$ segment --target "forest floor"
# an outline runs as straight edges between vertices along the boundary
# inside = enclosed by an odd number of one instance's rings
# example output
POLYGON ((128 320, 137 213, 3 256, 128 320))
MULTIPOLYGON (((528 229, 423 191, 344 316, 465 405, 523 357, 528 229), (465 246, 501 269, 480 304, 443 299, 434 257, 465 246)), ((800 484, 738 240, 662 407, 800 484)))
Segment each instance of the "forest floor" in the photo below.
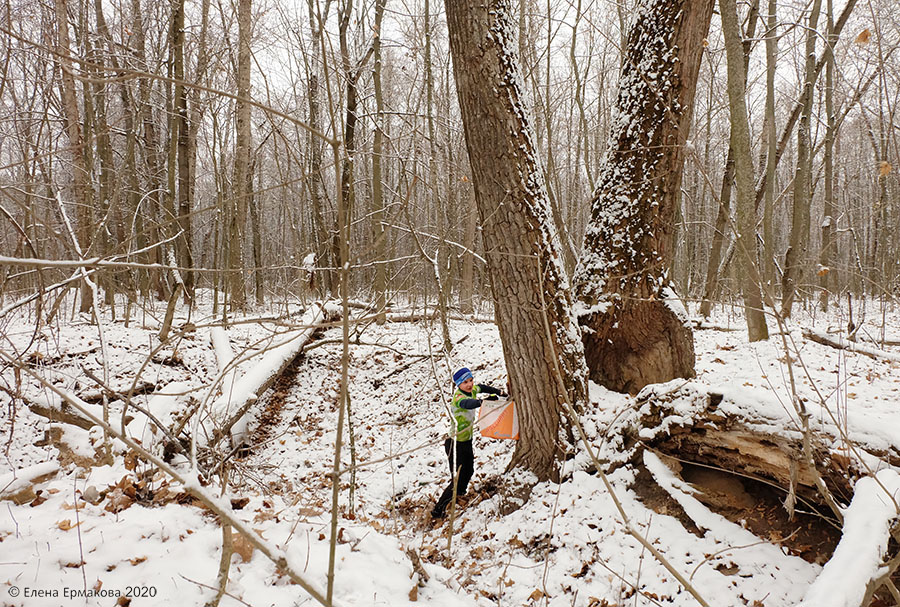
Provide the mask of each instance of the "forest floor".
MULTIPOLYGON (((429 356, 441 348, 439 325, 421 321, 357 325, 349 351, 350 425, 354 442, 342 450, 342 467, 360 463, 354 478, 342 475, 334 598, 341 605, 550 605, 554 606, 697 605, 696 599, 629 533, 603 482, 583 453, 565 463, 561 483, 537 483, 525 507, 502 516, 500 488, 515 443, 475 437, 476 470, 468 500, 452 521, 432 522, 428 513, 449 478, 443 447, 449 363, 429 356)), ((216 516, 160 472, 137 460, 116 440, 111 463, 102 464, 102 432, 49 422, 23 403, 52 403, 54 396, 25 373, 8 366, 0 373, 0 426, 4 457, 0 459, 0 605, 117 604, 115 596, 132 594, 131 605, 201 605, 214 597, 223 538, 216 516)), ((817 517, 786 518, 783 490, 759 488, 747 480, 683 466, 681 476, 698 496, 719 494, 719 499, 699 500, 722 512, 692 508, 690 521, 669 514, 675 474, 623 464, 608 475, 616 495, 631 522, 713 606, 779 607, 800 604, 842 533, 817 517)), ((250 447, 230 457, 229 488, 209 486, 230 499, 236 516, 282 550, 305 577, 324 589, 328 569, 331 499, 341 362, 340 328, 333 325, 317 334, 310 348, 254 406, 247 431, 250 447)), ((798 394, 813 403, 823 399, 851 434, 888 448, 900 445, 900 347, 884 347, 893 357, 877 359, 805 340, 803 327, 839 335, 847 329, 846 310, 827 314, 798 311, 786 337, 798 350, 788 358, 779 335, 763 343, 748 344, 739 308, 718 308, 708 327, 695 330, 697 385, 705 386, 776 420, 791 420, 790 361, 798 394)), ((87 318, 36 332, 24 320, 6 319, 3 347, 53 384, 96 404, 103 399, 89 372, 120 392, 139 385, 136 401, 175 421, 181 408, 211 402, 218 368, 205 319, 194 311, 195 329, 154 353, 159 314, 92 325, 87 318)), ((224 605, 295 605, 315 602, 254 547, 237 537, 224 605)), ((499 334, 491 322, 452 321, 453 366, 471 366, 478 383, 506 386, 499 334)), ((591 384, 591 406, 581 420, 601 460, 615 461, 619 447, 606 433, 634 412, 636 400, 591 384)), ((257 340, 281 323, 233 323, 226 332, 235 351, 260 349, 257 340)), ((900 337, 900 311, 874 314, 872 304, 860 338, 900 337)), ((177 454, 172 462, 184 469, 188 462, 177 454)))

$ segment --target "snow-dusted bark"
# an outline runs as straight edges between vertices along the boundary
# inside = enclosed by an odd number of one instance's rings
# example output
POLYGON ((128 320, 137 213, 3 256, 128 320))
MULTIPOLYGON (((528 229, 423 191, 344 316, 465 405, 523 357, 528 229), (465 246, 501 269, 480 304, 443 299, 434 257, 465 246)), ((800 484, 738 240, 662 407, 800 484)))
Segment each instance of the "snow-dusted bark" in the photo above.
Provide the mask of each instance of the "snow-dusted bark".
POLYGON ((679 188, 702 48, 714 4, 713 0, 644 0, 629 34, 608 150, 592 201, 592 212, 574 279, 587 361, 592 379, 614 390, 635 392, 646 384, 694 375, 693 337, 686 320, 666 301, 676 198, 679 188))
POLYGON ((510 467, 525 468, 544 480, 555 473, 554 463, 565 446, 561 425, 562 404, 567 398, 578 407, 586 398, 586 374, 581 337, 574 314, 568 279, 562 264, 560 244, 554 226, 533 133, 525 109, 516 50, 516 37, 508 0, 449 0, 445 2, 456 83, 495 303, 496 317, 513 395, 519 407, 521 437, 510 467))

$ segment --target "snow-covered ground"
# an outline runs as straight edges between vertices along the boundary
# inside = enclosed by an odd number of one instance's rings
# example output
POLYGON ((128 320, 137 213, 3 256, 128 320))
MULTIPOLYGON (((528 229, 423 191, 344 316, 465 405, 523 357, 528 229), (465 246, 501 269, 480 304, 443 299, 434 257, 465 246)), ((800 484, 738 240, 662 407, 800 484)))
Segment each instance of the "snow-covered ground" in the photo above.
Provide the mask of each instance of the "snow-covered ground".
MULTIPOLYGON (((350 354, 350 423, 355 441, 342 450, 342 468, 359 463, 354 479, 342 474, 334 598, 337 605, 551 605, 555 606, 696 605, 696 601, 626 528, 600 476, 590 472, 583 454, 565 463, 562 484, 538 483, 525 507, 504 516, 494 490, 512 454, 513 442, 475 438, 476 468, 470 503, 459 512, 451 542, 446 521, 434 526, 427 514, 449 478, 442 443, 446 430, 443 404, 450 392, 450 367, 469 365, 478 382, 505 386, 504 364, 496 327, 488 322, 452 321, 451 334, 457 344, 452 361, 430 357, 442 341, 438 325, 427 322, 355 325, 350 354), (413 567, 419 559, 428 580, 413 567)), ((13 395, 22 392, 31 403, 56 403, 53 393, 7 364, 0 376, 3 457, 0 461, 0 604, 13 605, 115 604, 117 594, 134 594, 131 605, 200 605, 214 597, 223 537, 216 516, 159 472, 118 452, 109 465, 101 465, 102 433, 63 424, 64 455, 56 447, 60 434, 13 395)), ((295 569, 320 588, 325 588, 329 557, 331 482, 340 380, 340 328, 331 327, 318 336, 327 343, 310 349, 285 383, 277 385, 255 404, 248 429, 253 450, 231 458, 228 491, 236 516, 285 553, 295 569)), ((99 404, 101 393, 86 369, 121 393, 137 386, 135 402, 172 423, 193 406, 212 406, 218 396, 212 386, 220 371, 206 318, 194 312, 195 329, 156 353, 155 322, 105 322, 101 330, 85 321, 41 330, 35 337, 25 322, 8 322, 2 350, 20 357, 52 384, 99 404)), ((648 452, 644 464, 705 532, 691 534, 676 518, 648 509, 629 488, 637 471, 620 467, 609 478, 631 521, 712 606, 799 605, 822 569, 708 510, 693 497, 691 488, 648 452)), ((788 334, 797 391, 812 404, 824 399, 839 422, 873 445, 900 445, 900 363, 835 349, 802 339, 801 327, 838 330, 847 320, 834 316, 800 314, 788 334)), ((789 424, 794 416, 783 336, 748 345, 740 316, 725 308, 711 322, 737 331, 696 330, 697 381, 741 397, 772 419, 789 424)), ((237 539, 224 605, 313 605, 313 600, 257 550, 237 539)), ((604 430, 631 408, 634 399, 591 385, 592 408, 582 419, 601 457, 614 459, 613 446, 604 440, 604 430)), ((273 322, 234 324, 225 331, 234 352, 262 350, 270 330, 291 328, 273 322)), ((866 514, 891 508, 871 483, 848 519, 865 528, 866 514)), ((886 334, 900 336, 900 313, 887 314, 886 334)), ((147 445, 159 439, 131 424, 128 429, 147 445)), ((865 547, 846 537, 842 554, 856 554, 865 547)), ((826 585, 818 591, 834 599, 841 593, 826 585)), ((239 376, 263 356, 246 361, 239 376)), ((183 469, 187 462, 178 454, 173 461, 183 469)), ((877 551, 865 572, 878 565, 877 551)), ((881 326, 865 325, 873 337, 881 326)), ((883 487, 899 484, 887 476, 883 487)), ((829 412, 816 408, 824 423, 829 412)))

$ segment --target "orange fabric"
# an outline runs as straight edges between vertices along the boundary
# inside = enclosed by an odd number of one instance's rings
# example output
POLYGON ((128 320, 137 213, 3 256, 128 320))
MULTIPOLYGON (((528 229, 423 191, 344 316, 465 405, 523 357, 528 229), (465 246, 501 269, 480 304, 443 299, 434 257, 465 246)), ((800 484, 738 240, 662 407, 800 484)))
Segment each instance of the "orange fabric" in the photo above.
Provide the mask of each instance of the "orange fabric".
POLYGON ((485 401, 480 409, 478 424, 481 430, 482 436, 490 438, 519 440, 519 427, 514 401, 509 401, 500 403, 494 406, 490 401, 485 401))

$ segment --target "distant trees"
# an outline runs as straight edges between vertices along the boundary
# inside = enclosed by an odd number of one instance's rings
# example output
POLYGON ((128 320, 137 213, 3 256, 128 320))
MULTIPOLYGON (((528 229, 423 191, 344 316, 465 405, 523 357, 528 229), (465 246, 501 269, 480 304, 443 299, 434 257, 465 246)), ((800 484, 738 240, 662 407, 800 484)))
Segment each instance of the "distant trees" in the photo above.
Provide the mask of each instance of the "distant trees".
MULTIPOLYGON (((485 239, 488 220, 473 222, 475 169, 467 159, 444 13, 430 0, 413 2, 407 14, 375 0, 312 0, 274 5, 84 0, 44 3, 14 0, 0 9, 9 23, 0 39, 5 61, 0 79, 0 253, 67 260, 82 255, 127 260, 135 266, 96 272, 108 306, 154 308, 182 280, 190 293, 241 306, 251 294, 300 299, 337 293, 340 259, 338 201, 347 207, 350 293, 376 301, 378 310, 397 303, 486 312, 484 293, 496 240, 485 239), (313 273, 300 263, 312 253, 313 273)), ((521 105, 532 126, 533 145, 565 271, 580 257, 577 284, 593 377, 616 389, 633 390, 656 378, 690 374, 689 335, 664 302, 672 302, 669 285, 689 307, 702 298, 704 314, 745 294, 743 248, 758 259, 769 311, 842 301, 846 292, 889 302, 900 281, 900 217, 897 132, 898 26, 887 0, 874 0, 856 12, 854 0, 830 8, 788 0, 737 4, 747 78, 745 94, 750 156, 756 166, 753 210, 738 218, 738 178, 728 164, 731 129, 724 41, 716 18, 709 33, 699 15, 710 3, 692 3, 680 17, 656 3, 540 3, 524 0, 512 7, 512 46, 521 52, 521 105), (666 84, 667 64, 652 67, 652 49, 672 42, 685 54, 676 80, 666 84), (691 88, 697 89, 697 124, 689 126, 691 88), (705 49, 694 86, 697 47, 705 49), (669 40, 675 30, 692 33, 683 41, 669 40), (635 97, 616 97, 621 89, 644 91, 635 97)), ((72 278, 61 270, 21 271, 6 264, 0 297, 13 298, 72 278)), ((73 303, 75 280, 53 288, 45 314, 91 308, 87 291, 73 303)), ((455 336, 441 333, 448 350, 455 336)))

